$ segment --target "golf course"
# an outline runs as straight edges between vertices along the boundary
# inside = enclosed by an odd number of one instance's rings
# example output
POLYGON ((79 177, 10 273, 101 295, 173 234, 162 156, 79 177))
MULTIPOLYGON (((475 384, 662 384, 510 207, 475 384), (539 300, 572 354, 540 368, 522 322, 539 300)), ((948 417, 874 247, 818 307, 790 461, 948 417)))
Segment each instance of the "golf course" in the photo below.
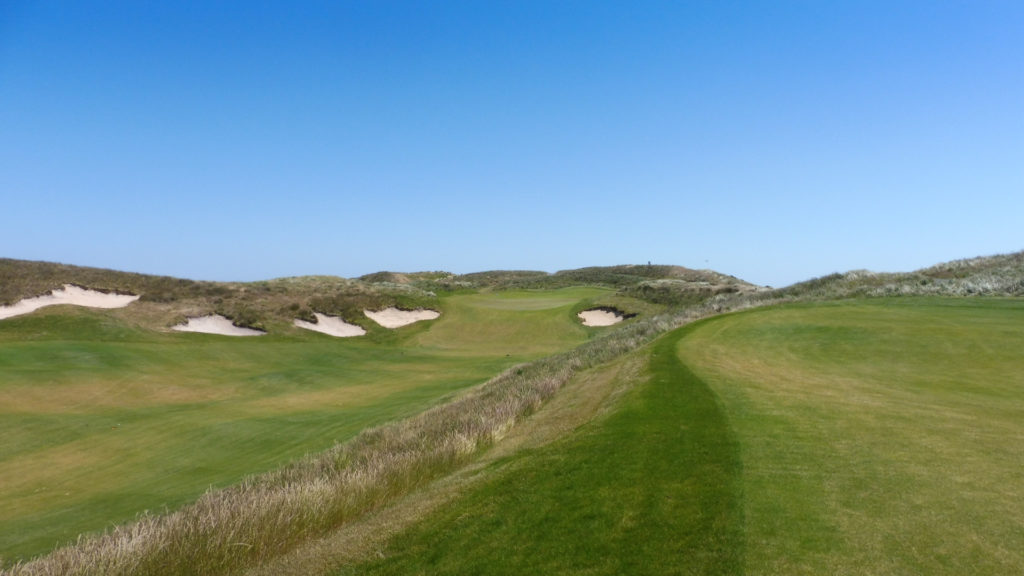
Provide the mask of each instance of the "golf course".
POLYGON ((429 331, 414 324, 391 336, 388 342, 333 338, 305 331, 254 339, 198 334, 161 333, 136 327, 102 312, 70 306, 43 309, 35 314, 4 320, 0 327, 0 436, 0 550, 5 558, 31 556, 76 539, 76 535, 130 520, 143 510, 160 511, 195 499, 208 489, 236 482, 246 475, 266 471, 312 451, 324 450, 364 429, 417 413, 515 364, 572 348, 593 333, 574 319, 572 307, 608 290, 584 288, 531 292, 503 292, 490 295, 456 295, 442 300, 443 315, 429 331))
MULTIPOLYGON (((532 277, 527 288, 520 273, 451 280, 453 289, 416 296, 438 314, 396 329, 361 320, 366 336, 339 338, 288 325, 271 306, 251 321, 268 329, 256 339, 168 330, 173 303, 141 301, 110 310, 56 304, 0 321, 0 574, 31 574, 951 574, 1008 574, 1024 568, 1024 300, 1012 290, 1024 273, 1019 254, 951 263, 903 275, 844 274, 770 291, 742 284, 711 290, 706 282, 674 280, 675 306, 664 292, 647 290, 652 275, 681 278, 686 269, 641 267, 532 277), (580 313, 600 309, 627 319, 613 325, 587 327, 580 313)), ((302 307, 338 306, 302 292, 302 307)), ((361 295, 394 288, 366 280, 361 295)))

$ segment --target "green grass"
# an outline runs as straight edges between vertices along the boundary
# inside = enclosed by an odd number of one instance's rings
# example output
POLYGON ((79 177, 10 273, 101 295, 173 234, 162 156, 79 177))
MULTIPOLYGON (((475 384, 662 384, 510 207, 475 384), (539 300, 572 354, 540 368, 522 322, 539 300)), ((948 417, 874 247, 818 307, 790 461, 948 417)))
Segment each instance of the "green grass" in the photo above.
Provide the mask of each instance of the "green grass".
POLYGON ((755 574, 1009 574, 1024 571, 1024 307, 1021 300, 891 299, 824 305, 800 305, 729 315, 702 324, 680 343, 680 356, 720 397, 742 451, 747 573, 755 574))
POLYGON ((649 354, 649 372, 607 408, 608 412, 546 447, 529 447, 487 465, 475 483, 451 503, 395 535, 371 557, 335 570, 335 575, 362 574, 1012 574, 1024 569, 1024 304, 1019 300, 909 298, 784 306, 716 317, 673 332, 640 352, 649 354))
POLYGON ((734 574, 742 561, 738 452, 724 415, 711 391, 679 362, 674 347, 686 331, 678 331, 660 340, 653 350, 648 375, 619 401, 613 414, 592 422, 564 441, 499 461, 488 472, 493 477, 451 505, 393 540, 378 560, 344 569, 340 574, 734 574))
MULTIPOLYGON (((588 423, 559 429, 563 439, 508 449, 479 460, 460 496, 371 550, 382 555, 342 570, 351 573, 1005 574, 1024 568, 1024 372, 1024 301, 1008 299, 895 298, 781 306, 712 318, 664 336, 631 358, 646 361, 648 369, 605 398, 597 416, 554 418, 588 423)), ((181 574, 250 566, 303 545, 466 464, 554 393, 572 373, 612 359, 702 311, 614 329, 613 338, 585 341, 608 330, 581 328, 573 313, 613 295, 606 289, 455 293, 439 299, 441 320, 350 341, 286 329, 253 340, 152 332, 123 313, 52 309, 0 323, 0 538, 65 538, 55 531, 75 522, 95 522, 91 530, 148 508, 191 501, 209 485, 231 484, 248 473, 275 470, 237 490, 219 491, 192 508, 201 536, 172 532, 178 516, 140 526, 169 535, 139 542, 154 549, 146 573, 161 574, 170 560, 181 574), (420 412, 515 363, 580 346, 576 350, 513 371, 466 397, 397 425, 361 434, 354 442, 281 469, 297 456, 352 437, 367 426, 420 412), (276 506, 307 491, 322 492, 331 505, 276 506), (251 555, 235 553, 222 525, 257 543, 251 555), (203 524, 207 508, 238 521, 203 524), (65 478, 79 490, 50 490, 65 478), (196 553, 209 535, 209 558, 196 553)), ((593 403, 573 400, 580 386, 571 384, 550 402, 562 410, 593 403)), ((603 378, 608 365, 576 378, 603 378)), ((44 574, 62 574, 59 557, 44 574)), ((134 546, 134 540, 113 538, 112 546, 134 546)), ((514 431, 546 418, 543 410, 514 431)), ((77 558, 99 558, 86 546, 77 558)))
POLYGON ((594 333, 579 326, 571 311, 580 301, 607 293, 603 289, 540 292, 454 295, 440 299, 441 319, 361 339, 339 339, 304 331, 245 339, 207 335, 154 332, 122 320, 120 314, 60 306, 0 322, 0 542, 0 553, 6 561, 41 553, 82 533, 129 520, 141 511, 174 508, 192 500, 212 486, 223 486, 350 438, 367 427, 415 414, 515 363, 575 347, 594 333))

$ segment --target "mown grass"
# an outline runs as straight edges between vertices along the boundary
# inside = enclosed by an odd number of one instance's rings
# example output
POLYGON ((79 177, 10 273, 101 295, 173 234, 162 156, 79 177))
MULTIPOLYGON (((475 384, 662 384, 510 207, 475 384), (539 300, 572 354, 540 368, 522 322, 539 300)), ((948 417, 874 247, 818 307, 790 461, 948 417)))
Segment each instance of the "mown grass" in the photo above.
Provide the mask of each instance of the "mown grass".
POLYGON ((674 349, 687 328, 660 339, 651 350, 648 373, 611 407, 614 413, 590 423, 562 441, 537 450, 527 450, 491 467, 490 479, 449 506, 391 541, 376 560, 342 569, 339 574, 735 574, 743 561, 739 452, 725 415, 711 391, 679 362, 674 349))
POLYGON ((711 318, 662 338, 650 351, 651 372, 611 412, 558 443, 518 454, 489 466, 478 486, 455 502, 394 537, 372 558, 337 569, 333 574, 633 574, 1012 574, 1024 569, 1024 455, 1020 441, 1024 436, 1024 303, 1019 300, 902 298, 784 306, 711 318), (659 390, 667 380, 676 386, 659 390))
POLYGON ((130 520, 141 511, 180 507, 212 487, 227 486, 251 474, 271 470, 308 452, 321 451, 370 427, 414 414, 469 386, 482 382, 512 364, 569 348, 590 337, 570 314, 573 304, 604 291, 591 289, 550 295, 545 293, 503 294, 492 302, 521 301, 521 307, 491 317, 478 311, 496 307, 486 295, 454 295, 440 299, 445 313, 439 320, 381 333, 375 338, 341 340, 305 331, 243 339, 197 334, 158 333, 121 320, 118 314, 61 306, 0 322, 0 469, 0 552, 7 561, 44 552, 83 533, 130 520), (472 308, 471 316, 489 328, 483 332, 467 329, 465 316, 472 308), (426 346, 435 330, 443 334, 444 348, 426 346))
POLYGON ((1024 301, 907 298, 789 306, 720 317, 697 326, 680 344, 679 355, 719 396, 737 437, 742 458, 746 553, 745 572, 752 574, 1015 574, 1024 570, 1024 343, 1024 301))

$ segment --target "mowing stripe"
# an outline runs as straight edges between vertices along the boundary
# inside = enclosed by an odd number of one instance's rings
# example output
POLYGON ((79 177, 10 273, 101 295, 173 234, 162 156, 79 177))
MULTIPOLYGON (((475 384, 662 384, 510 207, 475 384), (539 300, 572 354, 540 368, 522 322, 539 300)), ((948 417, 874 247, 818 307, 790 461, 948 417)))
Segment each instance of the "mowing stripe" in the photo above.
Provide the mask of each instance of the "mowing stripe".
POLYGON ((650 413, 659 415, 663 421, 657 424, 673 436, 665 440, 677 442, 675 468, 685 489, 679 495, 699 503, 698 509, 677 521, 682 544, 682 555, 685 559, 678 572, 689 574, 742 574, 744 565, 744 526, 741 482, 742 466, 738 442, 720 403, 711 388, 684 365, 679 358, 678 350, 686 335, 702 322, 673 331, 655 343, 650 362, 651 383, 645 396, 652 404, 650 413))

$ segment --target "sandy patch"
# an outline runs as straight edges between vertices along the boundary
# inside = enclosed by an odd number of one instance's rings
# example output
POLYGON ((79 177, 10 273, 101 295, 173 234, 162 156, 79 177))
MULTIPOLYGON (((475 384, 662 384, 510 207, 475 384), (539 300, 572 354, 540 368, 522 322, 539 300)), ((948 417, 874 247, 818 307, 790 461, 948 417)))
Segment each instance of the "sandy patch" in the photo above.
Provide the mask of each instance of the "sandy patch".
POLYGON ((124 307, 140 298, 134 295, 110 294, 86 289, 68 284, 62 289, 54 291, 50 294, 33 298, 24 299, 11 306, 0 306, 0 320, 29 313, 46 306, 67 304, 95 308, 109 309, 124 307))
POLYGON ((386 328, 396 328, 411 324, 423 320, 432 320, 439 317, 440 313, 436 311, 423 309, 411 311, 400 310, 393 307, 378 311, 364 310, 364 314, 380 325, 386 328))
POLYGON ((585 326, 608 326, 616 324, 622 321, 625 318, 619 313, 608 310, 597 309, 580 312, 578 316, 585 326))
POLYGON ((235 326, 228 318, 216 314, 202 317, 189 318, 186 324, 177 325, 173 327, 174 330, 188 332, 196 332, 232 336, 257 336, 266 334, 262 331, 253 329, 235 326))
POLYGON ((337 337, 352 337, 365 335, 366 331, 360 326, 348 323, 338 317, 330 316, 319 313, 314 313, 317 319, 317 323, 313 323, 298 319, 294 319, 294 325, 301 328, 319 332, 337 337))

